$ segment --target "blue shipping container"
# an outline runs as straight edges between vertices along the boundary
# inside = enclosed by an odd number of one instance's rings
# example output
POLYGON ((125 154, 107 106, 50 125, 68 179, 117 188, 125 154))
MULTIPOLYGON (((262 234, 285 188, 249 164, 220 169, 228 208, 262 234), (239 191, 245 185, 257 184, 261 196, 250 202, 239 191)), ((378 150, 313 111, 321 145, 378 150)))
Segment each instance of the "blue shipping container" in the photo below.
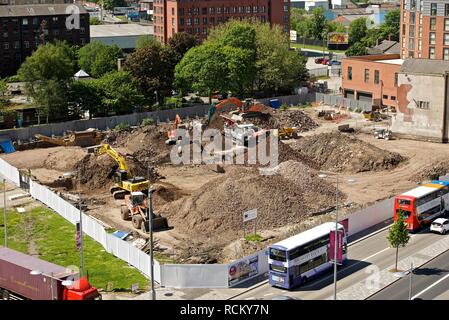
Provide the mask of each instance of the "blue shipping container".
POLYGON ((280 108, 281 104, 279 99, 270 99, 269 101, 270 107, 274 108, 272 109, 276 109, 280 108))

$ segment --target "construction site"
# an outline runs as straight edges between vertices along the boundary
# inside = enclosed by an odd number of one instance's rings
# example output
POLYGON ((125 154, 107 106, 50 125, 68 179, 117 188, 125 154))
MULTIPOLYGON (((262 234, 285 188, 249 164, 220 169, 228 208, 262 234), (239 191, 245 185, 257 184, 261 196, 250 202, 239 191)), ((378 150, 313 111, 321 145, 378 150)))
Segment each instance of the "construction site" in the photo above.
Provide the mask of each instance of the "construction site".
MULTIPOLYGON (((334 219, 336 191, 334 173, 339 175, 340 213, 348 214, 413 187, 418 183, 446 173, 449 169, 449 145, 396 138, 388 129, 389 119, 324 105, 272 108, 253 101, 242 101, 231 97, 212 107, 205 118, 183 119, 178 117, 171 123, 157 123, 124 129, 113 129, 102 132, 93 129, 82 132, 69 132, 63 137, 36 136, 36 140, 26 146, 16 146, 16 152, 1 155, 2 158, 77 206, 81 206, 85 213, 101 221, 105 227, 126 232, 135 245, 145 250, 148 229, 147 208, 152 204, 154 234, 158 255, 169 261, 179 263, 227 263, 263 248, 268 244, 297 233, 312 226, 334 219), (197 125, 205 129, 216 129, 245 146, 248 138, 271 129, 279 139, 279 164, 272 175, 261 175, 259 164, 172 164, 169 153, 175 148, 179 148, 176 131, 182 128, 188 131, 197 125), (256 241, 245 240, 242 219, 243 212, 257 208, 257 233, 261 237, 256 241), (152 188, 152 201, 147 200, 148 186, 152 188), (318 176, 324 172, 328 174, 324 179, 318 176)), ((247 235, 253 225, 247 225, 247 235)))

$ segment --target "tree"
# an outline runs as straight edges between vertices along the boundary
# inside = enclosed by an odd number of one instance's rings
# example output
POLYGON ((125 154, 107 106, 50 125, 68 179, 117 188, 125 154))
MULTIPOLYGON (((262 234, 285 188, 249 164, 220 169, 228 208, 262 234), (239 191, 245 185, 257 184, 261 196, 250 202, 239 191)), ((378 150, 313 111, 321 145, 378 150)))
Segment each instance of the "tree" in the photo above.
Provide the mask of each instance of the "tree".
POLYGON ((97 78, 92 80, 74 81, 71 86, 69 91, 70 95, 70 103, 73 108, 79 110, 79 113, 89 112, 89 118, 103 116, 107 116, 107 108, 103 104, 101 100, 102 98, 102 88, 97 83, 97 78))
POLYGON ((145 35, 143 36, 139 36, 136 42, 136 49, 142 48, 151 45, 155 45, 160 44, 153 36, 149 35, 145 35))
POLYGON ((324 15, 324 11, 322 7, 318 7, 314 9, 313 8, 311 19, 311 35, 314 39, 321 40, 323 39, 323 30, 325 29, 327 22, 326 23, 326 18, 324 15))
POLYGON ((49 118, 54 119, 64 118, 67 114, 67 109, 64 103, 66 100, 66 92, 73 76, 75 71, 75 53, 66 43, 60 42, 53 43, 49 43, 39 46, 37 50, 30 56, 26 60, 21 66, 18 72, 19 77, 26 83, 25 87, 28 94, 35 102, 39 110, 38 123, 41 115, 47 115, 47 123, 49 118))
POLYGON ((88 73, 93 77, 98 78, 107 73, 112 71, 117 70, 117 59, 122 58, 123 54, 122 50, 116 45, 107 45, 97 41, 94 41, 90 43, 79 49, 78 54, 78 63, 81 68, 88 73))
POLYGON ((127 5, 126 1, 124 0, 99 0, 98 2, 101 7, 106 10, 111 11, 112 11, 114 7, 126 7, 127 5))
POLYGON ((97 17, 91 17, 89 20, 90 25, 100 25, 101 23, 100 19, 97 17))
POLYGON ((351 46, 345 51, 345 55, 349 57, 350 56, 361 56, 366 55, 366 50, 367 50, 365 46, 362 42, 357 42, 351 46))
POLYGON ((3 96, 6 94, 7 90, 7 83, 5 79, 1 79, 0 77, 0 95, 3 96))
POLYGON ((367 34, 367 29, 368 31, 367 24, 367 19, 364 17, 362 17, 352 21, 349 27, 349 44, 350 46, 356 43, 361 41, 367 34))
POLYGON ((395 9, 387 12, 384 23, 382 24, 380 28, 382 32, 382 39, 386 39, 390 38, 390 40, 395 41, 399 41, 400 19, 400 9, 395 9))
POLYGON ((402 210, 397 213, 397 219, 394 223, 390 228, 387 238, 390 244, 394 248, 396 248, 395 271, 397 271, 398 255, 399 247, 405 247, 407 244, 410 238, 407 228, 405 224, 404 216, 404 212, 402 210))
POLYGON ((173 71, 176 64, 180 62, 183 57, 188 50, 196 45, 197 40, 195 36, 184 32, 178 32, 173 35, 168 41, 168 45, 169 53, 172 57, 175 63, 173 66, 173 71))

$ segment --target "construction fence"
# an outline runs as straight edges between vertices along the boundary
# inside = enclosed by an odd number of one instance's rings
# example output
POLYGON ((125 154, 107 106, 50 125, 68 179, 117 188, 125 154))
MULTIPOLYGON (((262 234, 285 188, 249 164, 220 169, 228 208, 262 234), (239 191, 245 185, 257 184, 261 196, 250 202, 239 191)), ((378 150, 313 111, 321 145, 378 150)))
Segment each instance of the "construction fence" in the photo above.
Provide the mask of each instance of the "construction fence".
POLYGON ((339 106, 348 108, 350 110, 362 110, 367 112, 372 111, 372 102, 366 101, 357 100, 346 98, 340 95, 328 94, 320 93, 316 93, 315 100, 316 102, 320 102, 326 105, 335 106, 339 106))

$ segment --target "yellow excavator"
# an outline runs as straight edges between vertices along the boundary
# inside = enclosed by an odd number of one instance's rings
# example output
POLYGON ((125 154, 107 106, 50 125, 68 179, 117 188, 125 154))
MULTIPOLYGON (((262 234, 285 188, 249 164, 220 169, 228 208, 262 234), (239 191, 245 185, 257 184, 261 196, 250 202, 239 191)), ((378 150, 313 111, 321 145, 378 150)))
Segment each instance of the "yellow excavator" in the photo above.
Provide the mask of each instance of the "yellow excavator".
POLYGON ((149 185, 149 181, 142 177, 134 177, 126 163, 125 158, 121 155, 114 149, 108 144, 102 144, 97 150, 97 155, 107 154, 116 161, 119 167, 114 176, 115 184, 109 189, 115 199, 124 199, 126 195, 132 192, 140 191, 144 191, 148 190, 149 185))

